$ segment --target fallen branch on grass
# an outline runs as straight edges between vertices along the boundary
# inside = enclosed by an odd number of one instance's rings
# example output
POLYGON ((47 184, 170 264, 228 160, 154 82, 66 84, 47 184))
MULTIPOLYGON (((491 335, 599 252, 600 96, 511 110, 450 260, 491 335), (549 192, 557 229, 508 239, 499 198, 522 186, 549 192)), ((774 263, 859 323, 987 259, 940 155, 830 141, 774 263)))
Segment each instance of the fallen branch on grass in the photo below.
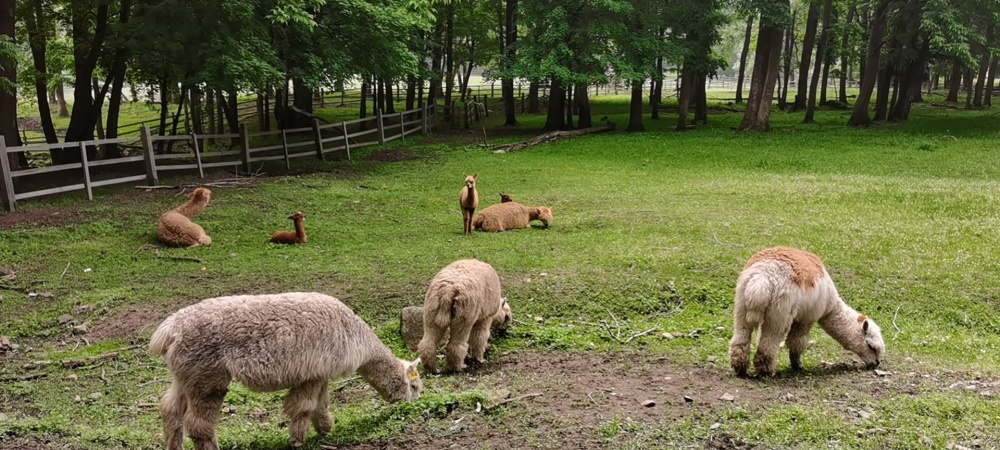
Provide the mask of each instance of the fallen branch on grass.
POLYGON ((157 190, 166 190, 187 189, 200 187, 223 188, 252 187, 255 183, 251 180, 261 175, 256 173, 234 178, 222 179, 210 182, 200 183, 186 183, 174 185, 142 186, 134 186, 134 189, 141 189, 146 191, 157 190))
POLYGON ((600 323, 608 333, 610 337, 623 344, 626 344, 637 338, 649 334, 657 329, 654 327, 641 332, 634 333, 623 339, 622 328, 620 323, 617 318, 610 310, 606 309, 612 320, 614 320, 617 329, 613 331, 607 321, 602 319, 600 323))
POLYGON ((506 404, 517 401, 523 400, 529 398, 538 397, 544 395, 540 393, 531 393, 508 399, 507 399, 496 404, 488 407, 484 407, 484 411, 490 411, 506 404))
POLYGON ((34 373, 26 374, 22 375, 10 376, 0 378, 0 383, 32 380, 47 377, 49 373, 41 372, 34 373))
POLYGON ((513 152, 537 145, 566 139, 582 135, 612 131, 616 128, 613 123, 608 122, 607 125, 568 131, 556 131, 545 133, 523 142, 510 144, 498 145, 488 148, 494 151, 513 152))
POLYGON ((114 351, 98 355, 85 358, 63 360, 61 363, 64 368, 75 368, 87 365, 95 362, 116 359, 120 352, 114 351))

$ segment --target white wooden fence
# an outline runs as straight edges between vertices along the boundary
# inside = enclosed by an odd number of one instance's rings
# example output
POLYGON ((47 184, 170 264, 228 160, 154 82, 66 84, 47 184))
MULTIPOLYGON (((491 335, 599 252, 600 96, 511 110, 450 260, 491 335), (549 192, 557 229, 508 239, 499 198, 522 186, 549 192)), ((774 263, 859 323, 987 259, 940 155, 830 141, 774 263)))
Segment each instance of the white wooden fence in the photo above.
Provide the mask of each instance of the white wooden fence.
MULTIPOLYGON (((332 124, 323 124, 314 119, 311 127, 249 133, 243 123, 238 134, 232 134, 153 136, 145 125, 138 140, 142 147, 142 155, 88 162, 87 147, 114 144, 136 144, 136 137, 8 147, 0 135, 0 199, 7 211, 14 211, 18 201, 43 196, 85 189, 88 199, 93 199, 93 188, 117 184, 144 182, 155 186, 164 172, 180 170, 197 170, 200 178, 204 178, 205 169, 225 167, 242 168, 245 173, 251 173, 251 165, 258 162, 283 160, 289 169, 291 159, 309 156, 324 160, 329 153, 343 152, 350 161, 351 150, 374 145, 381 145, 417 132, 427 133, 434 110, 434 105, 427 105, 418 109, 386 115, 377 110, 375 116, 332 124), (11 170, 9 155, 26 152, 79 148, 82 162, 27 169, 11 170), (15 191, 15 179, 27 176, 81 170, 83 177, 63 176, 66 183, 42 189, 15 191), (95 167, 133 163, 144 161, 146 171, 95 181, 91 180, 91 169, 95 167), (201 144, 206 139, 233 139, 239 142, 239 150, 203 152, 201 144), (184 153, 155 154, 156 142, 183 141, 190 144, 191 151, 184 153), (252 147, 252 138, 280 135, 280 144, 252 147), (324 130, 329 130, 327 134, 338 133, 331 137, 324 137, 324 130), (348 127, 356 124, 356 131, 350 132, 348 127)), ((48 177, 49 185, 57 177, 48 177)))

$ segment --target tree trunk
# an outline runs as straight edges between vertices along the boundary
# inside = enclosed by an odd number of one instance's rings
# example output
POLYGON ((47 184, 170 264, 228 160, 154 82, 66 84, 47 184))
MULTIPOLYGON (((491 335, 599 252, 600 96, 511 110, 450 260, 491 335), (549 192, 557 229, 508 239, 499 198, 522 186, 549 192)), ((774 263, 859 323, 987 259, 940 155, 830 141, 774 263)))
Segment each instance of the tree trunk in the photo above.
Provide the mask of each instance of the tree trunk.
POLYGON ((635 132, 640 132, 645 130, 642 118, 643 100, 643 84, 645 80, 639 79, 631 80, 631 97, 629 111, 629 122, 626 131, 635 132))
POLYGON ((747 19, 743 44, 741 52, 736 94, 735 101, 738 104, 743 103, 743 88, 745 77, 746 64, 749 52, 752 36, 752 29, 755 16, 751 15, 747 19))
MULTIPOLYGON (((829 42, 832 25, 832 0, 825 0, 823 8, 823 26, 816 51, 815 65, 813 69, 812 78, 808 92, 808 97, 805 117, 803 123, 814 123, 814 119, 817 97, 817 90, 822 69, 826 54, 827 44, 829 42)), ((825 77, 823 87, 825 91, 825 77)))
MULTIPOLYGON (((108 30, 108 17, 109 7, 108 3, 99 3, 97 7, 94 32, 90 33, 91 18, 93 13, 88 2, 73 2, 71 8, 72 30, 75 84, 74 101, 65 140, 69 142, 89 140, 93 138, 97 119, 95 115, 100 110, 95 111, 95 103, 103 104, 103 98, 94 99, 89 88, 108 30)), ((77 149, 70 148, 51 151, 53 164, 80 163, 80 153, 77 149)), ((94 157, 93 150, 88 150, 88 157, 94 157)))
POLYGON ((565 97, 566 95, 565 101, 566 125, 567 129, 573 129, 573 93, 574 85, 569 85, 564 91, 565 97))
POLYGON ((205 92, 205 109, 207 114, 208 134, 217 134, 216 122, 215 118, 216 116, 215 95, 213 90, 209 88, 205 92))
POLYGON ((408 75, 406 82, 407 86, 405 104, 405 110, 410 111, 414 109, 415 100, 416 94, 416 77, 412 75, 408 75))
MULTIPOLYGON (((799 67, 797 87, 797 92, 792 107, 792 111, 797 111, 806 107, 808 91, 809 70, 815 44, 819 17, 819 8, 818 1, 812 1, 809 5, 801 58, 799 67)), ((821 59, 821 55, 816 54, 816 60, 821 59)))
MULTIPOLYGON (((110 93, 106 132, 108 139, 114 139, 118 137, 118 130, 127 62, 129 55, 128 49, 122 45, 115 49, 114 57, 111 68, 110 78, 112 83, 110 93)), ((119 16, 119 24, 126 24, 129 18, 132 0, 123 0, 120 5, 119 16)), ((123 157, 123 153, 118 144, 107 144, 105 148, 105 159, 123 157)))
POLYGON ((529 83, 528 100, 527 113, 534 114, 540 113, 539 87, 537 82, 532 81, 529 83))
MULTIPOLYGON (((228 97, 228 101, 223 95, 222 97, 223 91, 219 91, 220 96, 219 103, 225 107, 224 111, 226 120, 229 127, 229 133, 239 133, 238 106, 238 92, 235 86, 231 86, 227 91, 228 97)), ((310 100, 310 111, 311 109, 311 98, 310 100)), ((182 96, 181 102, 183 102, 183 98, 182 96)))
POLYGON ((853 21, 856 14, 856 6, 852 3, 849 7, 846 19, 844 25, 845 32, 843 34, 841 41, 840 70, 841 70, 838 98, 840 102, 846 105, 848 101, 847 92, 847 83, 849 79, 849 64, 848 51, 850 46, 849 35, 846 31, 853 21))
MULTIPOLYGON (((505 43, 500 52, 505 55, 504 61, 506 67, 510 67, 516 59, 517 23, 518 0, 505 0, 506 11, 504 15, 505 19, 505 26, 503 31, 506 38, 501 37, 501 41, 505 43)), ((505 126, 513 126, 517 124, 514 85, 514 78, 508 75, 501 80, 503 101, 504 101, 505 126)))
POLYGON ((55 91, 58 108, 57 116, 61 118, 69 117, 69 112, 68 107, 65 96, 65 90, 64 83, 60 82, 57 87, 55 91))
MULTIPOLYGON (((168 100, 166 93, 169 89, 169 85, 165 77, 160 81, 160 93, 159 97, 160 107, 160 114, 157 134, 164 137, 167 129, 168 107, 169 107, 168 100)), ((158 154, 162 154, 164 150, 164 145, 167 141, 158 141, 154 153, 158 154)))
POLYGON ((57 143, 58 139, 53 123, 47 95, 47 80, 48 74, 46 64, 46 37, 43 30, 39 28, 39 24, 44 24, 46 20, 43 14, 42 7, 40 0, 36 0, 31 3, 25 16, 25 24, 32 56, 34 72, 34 81, 40 120, 45 138, 47 143, 57 143))
POLYGON ((959 58, 954 58, 952 61, 952 73, 949 82, 949 92, 945 101, 956 103, 958 102, 958 95, 962 86, 962 82, 963 64, 959 58))
POLYGON ((707 96, 707 76, 704 74, 699 74, 695 77, 694 94, 692 100, 695 104, 694 125, 704 125, 708 123, 707 96))
POLYGON ((852 115, 848 122, 848 126, 868 126, 872 121, 868 111, 872 92, 875 87, 877 77, 879 73, 879 65, 883 38, 885 31, 890 0, 879 0, 876 6, 874 14, 871 20, 871 29, 866 57, 864 65, 864 72, 860 88, 860 93, 855 103, 852 115))
POLYGON ((963 85, 966 91, 966 97, 965 104, 966 108, 971 108, 972 106, 973 84, 974 86, 974 71, 970 68, 965 68, 965 72, 963 85))
MULTIPOLYGON (((92 114, 96 115, 94 129, 97 139, 105 139, 102 118, 102 110, 98 109, 92 114)), ((103 97, 99 83, 99 81, 95 76, 91 81, 95 99, 103 97)), ((99 102, 95 101, 95 105, 99 102)))
POLYGON ((429 83, 428 104, 435 104, 437 99, 441 97, 442 68, 443 60, 443 44, 444 26, 445 20, 443 13, 436 14, 437 19, 432 36, 431 67, 429 83))
POLYGON ((566 128, 565 120, 564 105, 565 93, 558 80, 552 80, 550 84, 549 96, 546 121, 543 130, 550 131, 562 130, 566 128))
MULTIPOLYGON (((6 146, 16 146, 20 141, 17 129, 17 103, 16 92, 10 92, 0 87, 0 135, 4 138, 6 146)), ((0 4, 0 36, 8 36, 11 42, 14 42, 15 32, 15 1, 5 1, 0 4)), ((16 86, 16 62, 0 57, 0 77, 10 82, 16 86)), ((16 155, 12 153, 7 155, 12 170, 21 167, 16 155)))
MULTIPOLYGON (((368 96, 367 94, 369 85, 367 81, 362 82, 361 88, 360 99, 360 103, 359 118, 367 118, 368 114, 367 113, 368 110, 367 106, 368 96)), ((432 90, 433 93, 433 87, 432 90)))
POLYGON ((269 84, 265 89, 264 93, 263 106, 264 115, 263 126, 263 131, 271 131, 271 108, 272 89, 269 84))
POLYGON ((682 67, 680 73, 680 78, 681 82, 678 97, 678 120, 675 129, 678 131, 686 131, 688 128, 688 115, 692 98, 694 98, 694 90, 695 76, 692 69, 682 67))
MULTIPOLYGON (((744 116, 738 130, 768 131, 770 127, 769 121, 775 85, 781 53, 783 30, 770 25, 766 25, 762 17, 757 43, 754 66, 751 82, 751 87, 744 116)), ((789 0, 773 0, 774 4, 786 11, 790 8, 789 0)))
POLYGON ((588 85, 580 84, 576 85, 575 102, 578 112, 578 129, 588 128, 592 127, 592 121, 591 108, 589 102, 588 85))
MULTIPOLYGON (((297 78, 292 78, 293 90, 293 106, 298 109, 310 114, 313 114, 313 90, 306 85, 303 81, 297 78)), ((288 128, 298 128, 312 126, 312 119, 289 108, 286 116, 290 119, 285 123, 289 123, 288 128)))
POLYGON ((986 36, 986 41, 979 59, 980 65, 974 93, 973 106, 980 109, 984 104, 983 97, 986 79, 992 60, 992 49, 993 42, 994 26, 991 25, 988 29, 986 36))
POLYGON ((991 107, 991 99, 992 99, 995 82, 996 73, 1000 59, 994 56, 991 61, 987 77, 988 81, 985 88, 984 101, 984 106, 991 107))
POLYGON ((778 104, 779 108, 784 109, 787 107, 787 99, 792 71, 792 62, 794 50, 795 25, 796 21, 796 13, 793 11, 791 23, 784 37, 784 68, 782 76, 782 82, 779 95, 778 104))
MULTIPOLYGON (((199 85, 196 84, 191 86, 191 97, 190 101, 191 111, 191 118, 193 125, 193 131, 198 134, 205 134, 204 125, 204 106, 202 96, 202 91, 199 85)), ((267 119, 267 111, 262 107, 258 113, 261 119, 260 130, 264 130, 263 121, 267 119)), ((258 94, 258 99, 264 97, 264 95, 258 94)))
POLYGON ((448 2, 445 6, 446 27, 445 30, 445 57, 446 61, 445 90, 445 112, 444 117, 446 123, 452 123, 454 119, 451 115, 452 113, 452 104, 455 73, 454 42, 454 33, 455 9, 454 2, 448 2))
POLYGON ((883 121, 888 117, 888 109, 891 101, 890 96, 892 92, 892 82, 893 76, 891 71, 886 68, 881 68, 878 72, 878 87, 876 95, 874 122, 883 121))

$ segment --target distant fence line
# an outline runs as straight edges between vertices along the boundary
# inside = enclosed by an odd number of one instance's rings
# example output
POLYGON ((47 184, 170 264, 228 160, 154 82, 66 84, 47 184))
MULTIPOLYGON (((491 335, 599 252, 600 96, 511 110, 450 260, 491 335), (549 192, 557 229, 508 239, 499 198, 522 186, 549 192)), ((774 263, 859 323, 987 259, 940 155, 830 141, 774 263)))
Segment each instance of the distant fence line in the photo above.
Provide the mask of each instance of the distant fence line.
POLYGON ((322 124, 315 118, 311 127, 249 133, 243 123, 238 133, 206 134, 191 134, 168 136, 153 136, 148 126, 142 126, 138 139, 142 148, 142 155, 88 162, 87 147, 114 144, 134 144, 138 138, 121 138, 50 144, 41 144, 7 147, 4 138, 0 135, 0 199, 7 211, 15 211, 18 201, 43 196, 81 190, 86 190, 88 199, 93 200, 93 188, 110 185, 141 182, 157 186, 161 173, 178 170, 197 170, 199 177, 204 178, 204 169, 224 167, 242 168, 249 175, 252 163, 282 160, 289 169, 291 159, 312 156, 324 161, 327 155, 334 152, 344 152, 350 161, 351 150, 385 143, 419 132, 426 134, 435 111, 434 105, 425 105, 418 109, 387 115, 376 109, 375 116, 330 124, 322 124), (28 169, 11 170, 9 155, 26 152, 78 148, 83 162, 28 169), (60 172, 80 169, 82 177, 63 176, 58 186, 42 189, 15 191, 15 179, 28 176, 60 172), (135 171, 117 177, 93 181, 91 169, 95 167, 135 163, 144 161, 145 171, 134 170, 136 163, 124 167, 135 171), (200 143, 207 139, 231 139, 239 142, 237 150, 203 152, 200 143), (190 143, 191 152, 155 154, 156 142, 182 141, 190 143), (280 136, 280 144, 252 147, 251 138, 280 136))

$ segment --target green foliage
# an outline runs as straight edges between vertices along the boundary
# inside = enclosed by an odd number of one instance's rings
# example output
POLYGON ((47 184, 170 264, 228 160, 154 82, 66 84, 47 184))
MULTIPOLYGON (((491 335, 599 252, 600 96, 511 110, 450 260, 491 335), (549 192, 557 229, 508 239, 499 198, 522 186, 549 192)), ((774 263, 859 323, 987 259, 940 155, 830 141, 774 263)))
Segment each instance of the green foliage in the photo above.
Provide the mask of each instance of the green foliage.
MULTIPOLYGON (((13 65, 16 61, 19 55, 18 49, 9 36, 4 35, 0 35, 0 62, 13 65)), ((13 81, 4 77, 0 77, 0 90, 9 93, 16 93, 16 87, 13 81)), ((8 68, 0 66, 0 70, 8 68)))

